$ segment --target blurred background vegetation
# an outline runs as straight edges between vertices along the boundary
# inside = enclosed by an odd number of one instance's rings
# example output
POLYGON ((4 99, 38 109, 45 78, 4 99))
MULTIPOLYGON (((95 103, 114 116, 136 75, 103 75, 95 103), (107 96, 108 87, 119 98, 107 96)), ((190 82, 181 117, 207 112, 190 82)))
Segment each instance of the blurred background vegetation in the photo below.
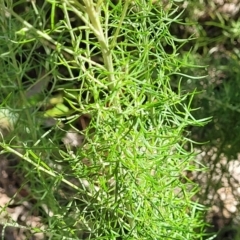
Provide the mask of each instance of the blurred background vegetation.
POLYGON ((181 50, 181 54, 179 58, 183 59, 189 63, 189 67, 183 70, 186 75, 197 76, 206 76, 204 79, 197 80, 183 76, 182 81, 183 89, 187 91, 196 89, 200 92, 194 97, 193 108, 199 108, 195 113, 196 118, 203 118, 208 116, 212 116, 212 121, 202 128, 191 128, 191 138, 198 142, 204 143, 203 145, 195 144, 195 150, 199 152, 199 162, 207 167, 209 171, 204 174, 201 173, 190 176, 194 181, 200 184, 201 188, 199 195, 200 202, 209 207, 209 210, 206 216, 207 220, 212 226, 209 231, 221 231, 216 239, 240 239, 236 230, 240 224, 239 208, 240 184, 239 148, 240 144, 240 67, 239 63, 240 53, 240 24, 239 20, 240 12, 240 2, 237 0, 196 0, 192 1, 182 1, 179 5, 179 12, 183 11, 182 18, 182 25, 171 25, 171 30, 173 34, 179 38, 192 38, 181 50), (191 65, 203 66, 200 68, 193 68, 191 65), (186 54, 190 49, 192 54, 186 54))

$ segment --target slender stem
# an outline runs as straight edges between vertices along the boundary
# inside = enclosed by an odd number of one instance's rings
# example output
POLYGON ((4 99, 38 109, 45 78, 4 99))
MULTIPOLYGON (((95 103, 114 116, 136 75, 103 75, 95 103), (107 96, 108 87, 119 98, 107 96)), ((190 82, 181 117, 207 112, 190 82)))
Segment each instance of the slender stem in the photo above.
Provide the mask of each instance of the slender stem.
MULTIPOLYGON (((55 178, 59 178, 63 182, 72 188, 78 191, 88 195, 89 197, 93 197, 94 194, 89 193, 91 192, 83 191, 84 188, 85 189, 87 189, 91 191, 91 189, 93 189, 97 192, 101 189, 97 186, 91 187, 91 184, 85 179, 79 179, 80 183, 82 184, 83 188, 82 190, 77 186, 66 179, 61 175, 54 172, 49 169, 51 169, 47 164, 40 160, 39 163, 40 161, 43 166, 41 166, 26 155, 24 155, 17 151, 11 147, 10 147, 4 143, 0 142, 0 146, 7 152, 10 152, 14 154, 24 160, 28 162, 34 166, 39 170, 55 178)), ((35 158, 39 158, 30 150, 28 151, 30 155, 35 158)), ((97 199, 100 201, 100 198, 97 199)))

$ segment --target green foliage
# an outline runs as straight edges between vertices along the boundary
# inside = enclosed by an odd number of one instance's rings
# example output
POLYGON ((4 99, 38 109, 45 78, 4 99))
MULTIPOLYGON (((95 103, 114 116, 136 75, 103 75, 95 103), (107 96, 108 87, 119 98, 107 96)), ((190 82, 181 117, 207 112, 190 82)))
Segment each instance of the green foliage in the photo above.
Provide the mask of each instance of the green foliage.
POLYGON ((185 176, 187 171, 194 171, 194 151, 186 151, 186 145, 191 144, 186 130, 187 126, 202 126, 208 119, 197 120, 193 117, 191 103, 195 93, 182 91, 180 82, 176 89, 172 89, 170 83, 173 78, 179 82, 180 69, 186 66, 184 61, 179 61, 178 50, 185 40, 174 38, 169 31, 169 26, 173 23, 179 23, 175 5, 148 1, 107 1, 95 3, 91 0, 75 1, 49 1, 39 3, 24 3, 1 5, 3 10, 1 18, 4 35, 1 39, 2 46, 1 61, 3 68, 1 75, 2 86, 1 99, 9 98, 2 105, 19 114, 19 120, 10 136, 16 135, 10 142, 6 136, 0 144, 4 152, 12 152, 21 158, 21 168, 33 195, 38 201, 36 208, 47 206, 43 219, 45 229, 32 229, 32 231, 43 231, 48 239, 201 239, 204 234, 204 223, 201 219, 203 208, 193 197, 199 188, 185 176), (75 143, 66 141, 66 134, 73 133, 82 139, 75 143), (54 123, 47 131, 42 129, 49 117, 54 123))
MULTIPOLYGON (((238 24, 235 20, 236 11, 231 12, 227 3, 221 7, 214 1, 202 4, 202 1, 194 1, 188 5, 183 17, 186 19, 186 25, 184 30, 186 38, 194 32, 195 39, 190 43, 193 50, 186 58, 186 53, 182 52, 180 59, 185 59, 190 63, 188 68, 181 70, 190 75, 196 73, 196 69, 189 66, 191 65, 204 66, 197 71, 198 74, 206 74, 207 69, 208 75, 205 79, 201 80, 188 79, 184 78, 184 88, 189 90, 196 89, 203 92, 193 100, 193 106, 201 106, 201 110, 196 112, 194 116, 199 118, 206 116, 213 116, 214 120, 203 128, 196 129, 196 141, 209 141, 210 146, 215 146, 222 149, 220 150, 229 157, 236 157, 240 140, 238 136, 239 122, 239 78, 240 74, 239 65, 239 54, 238 43, 239 29, 238 24), (208 11, 204 12, 207 7, 208 11), (193 16, 192 12, 196 13, 193 16)), ((177 32, 178 25, 173 26, 173 32, 177 32)), ((185 49, 190 48, 187 43, 185 49)))
MULTIPOLYGON (((226 205, 226 201, 220 193, 221 190, 228 189, 227 199, 233 201, 239 202, 239 196, 237 189, 239 185, 239 178, 231 172, 232 165, 234 161, 239 162, 239 149, 240 139, 239 135, 240 119, 239 111, 240 107, 239 94, 240 75, 239 60, 239 8, 237 8, 237 1, 196 1, 189 2, 182 16, 185 21, 185 26, 180 26, 176 24, 171 26, 171 32, 178 36, 181 30, 181 36, 196 38, 179 50, 179 57, 180 61, 184 60, 189 63, 189 67, 180 69, 187 75, 203 75, 208 74, 205 79, 198 80, 188 77, 183 77, 182 82, 182 88, 191 91, 195 89, 202 92, 193 99, 192 106, 200 109, 192 114, 198 119, 211 115, 213 120, 202 128, 191 128, 192 138, 197 142, 204 142, 204 145, 194 145, 202 154, 198 157, 202 164, 209 168, 208 174, 195 176, 195 181, 201 184, 202 188, 199 195, 200 199, 199 201, 210 207, 208 218, 209 222, 213 223, 216 231, 226 227, 230 224, 230 229, 239 228, 239 206, 233 211, 228 212, 226 205), (204 66, 201 68, 192 68, 191 65, 204 66), (191 54, 186 55, 186 51, 191 48, 191 54)), ((225 239, 224 234, 220 234, 217 239, 225 239)), ((234 165, 234 170, 237 171, 237 165, 234 165)))

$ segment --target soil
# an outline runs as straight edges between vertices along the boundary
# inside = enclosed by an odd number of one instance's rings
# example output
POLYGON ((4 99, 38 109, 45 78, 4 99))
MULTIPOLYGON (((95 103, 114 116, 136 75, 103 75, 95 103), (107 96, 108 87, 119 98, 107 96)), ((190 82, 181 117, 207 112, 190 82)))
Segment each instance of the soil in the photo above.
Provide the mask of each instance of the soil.
POLYGON ((14 156, 10 156, 0 155, 0 234, 1 232, 0 239, 3 240, 21 240, 25 239, 32 240, 40 240, 44 239, 44 234, 40 233, 35 233, 29 229, 34 227, 45 228, 41 222, 41 218, 34 210, 33 212, 34 199, 30 196, 30 192, 27 187, 23 178, 17 172, 17 168, 19 161, 14 156))

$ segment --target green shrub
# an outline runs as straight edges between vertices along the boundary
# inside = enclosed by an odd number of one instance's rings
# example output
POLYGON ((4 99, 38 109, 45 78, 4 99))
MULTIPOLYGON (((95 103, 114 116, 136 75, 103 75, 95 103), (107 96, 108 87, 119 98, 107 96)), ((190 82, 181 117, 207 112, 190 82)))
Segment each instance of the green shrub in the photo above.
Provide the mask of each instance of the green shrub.
POLYGON ((2 151, 16 154, 21 160, 18 167, 25 178, 25 183, 37 203, 34 208, 42 212, 42 221, 44 228, 31 228, 32 232, 44 232, 48 239, 201 239, 204 234, 204 223, 201 218, 203 207, 192 199, 198 190, 198 186, 192 183, 184 173, 196 170, 194 166, 195 155, 193 151, 186 151, 186 145, 191 143, 186 130, 187 126, 202 126, 209 119, 197 120, 192 116, 191 102, 195 93, 182 91, 180 68, 185 66, 184 61, 179 61, 178 50, 185 41, 172 36, 168 27, 173 23, 181 24, 175 10, 176 6, 172 3, 165 4, 154 1, 99 1, 95 4, 92 0, 74 1, 48 1, 38 3, 19 2, 5 6, 1 4, 2 11, 1 64, 3 70, 1 74, 2 88, 1 94, 2 104, 1 111, 10 111, 4 120, 10 133, 4 137, 1 143, 2 151), (170 84, 172 78, 178 81, 177 88, 173 90, 170 84), (14 131, 8 126, 15 125, 14 131), (12 120, 12 114, 18 118, 12 120))

